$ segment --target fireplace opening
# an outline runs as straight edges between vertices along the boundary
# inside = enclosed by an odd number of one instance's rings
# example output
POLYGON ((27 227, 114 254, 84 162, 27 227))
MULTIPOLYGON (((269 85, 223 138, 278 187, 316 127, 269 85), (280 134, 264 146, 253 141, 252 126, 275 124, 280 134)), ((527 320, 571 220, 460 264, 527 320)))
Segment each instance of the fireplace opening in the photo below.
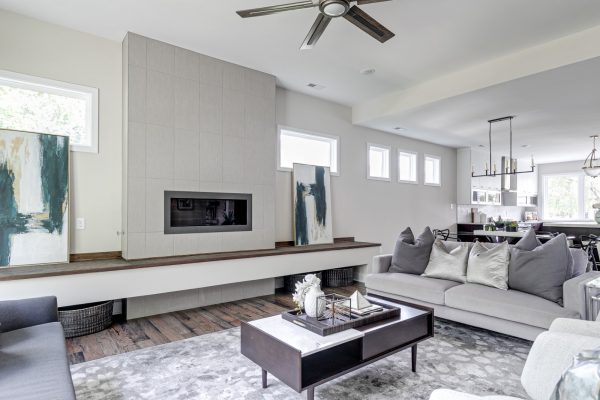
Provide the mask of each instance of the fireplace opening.
POLYGON ((165 191, 165 234, 186 233, 220 232, 237 231, 247 231, 252 230, 251 218, 252 194, 230 193, 196 192, 165 191))

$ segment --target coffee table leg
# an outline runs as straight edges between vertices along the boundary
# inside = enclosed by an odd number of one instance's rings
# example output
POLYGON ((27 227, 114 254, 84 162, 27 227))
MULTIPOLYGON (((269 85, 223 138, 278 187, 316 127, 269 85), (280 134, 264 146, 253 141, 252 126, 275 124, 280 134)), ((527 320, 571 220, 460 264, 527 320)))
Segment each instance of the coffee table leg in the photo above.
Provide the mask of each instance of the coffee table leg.
POLYGON ((267 371, 263 369, 262 370, 262 389, 267 388, 267 371))
POLYGON ((312 388, 308 388, 304 393, 304 398, 307 400, 314 400, 314 388, 310 387, 312 388))
POLYGON ((413 345, 411 349, 412 367, 412 372, 416 372, 417 356, 417 344, 413 345))

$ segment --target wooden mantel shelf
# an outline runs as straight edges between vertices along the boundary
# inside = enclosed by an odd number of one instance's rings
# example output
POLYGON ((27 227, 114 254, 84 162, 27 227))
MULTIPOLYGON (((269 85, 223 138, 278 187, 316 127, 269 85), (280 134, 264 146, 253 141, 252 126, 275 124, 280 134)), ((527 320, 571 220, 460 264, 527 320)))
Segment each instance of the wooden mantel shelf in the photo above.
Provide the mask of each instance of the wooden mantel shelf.
POLYGON ((38 265, 4 268, 0 269, 0 281, 5 281, 80 274, 158 267, 187 264, 232 260, 250 258, 276 256, 317 252, 347 250, 381 246, 377 243, 361 242, 346 240, 337 240, 332 244, 328 244, 304 246, 290 246, 280 245, 273 249, 252 250, 246 251, 212 253, 195 255, 150 258, 129 261, 122 259, 83 261, 62 264, 38 265))

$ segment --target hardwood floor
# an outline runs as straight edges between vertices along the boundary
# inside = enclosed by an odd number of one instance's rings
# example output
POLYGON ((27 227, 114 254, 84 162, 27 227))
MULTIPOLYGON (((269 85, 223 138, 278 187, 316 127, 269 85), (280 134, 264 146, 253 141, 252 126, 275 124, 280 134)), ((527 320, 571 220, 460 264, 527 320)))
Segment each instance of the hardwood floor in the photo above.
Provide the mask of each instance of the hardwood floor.
MULTIPOLYGON (((239 326, 242 321, 249 321, 275 315, 294 307, 290 293, 277 292, 276 294, 182 311, 175 312, 131 320, 121 323, 115 323, 108 329, 95 334, 67 339, 67 350, 71 364, 79 363, 144 348, 171 342, 239 326)), ((324 288, 325 292, 334 292, 350 296, 357 289, 364 293, 364 285, 356 283, 351 286, 332 289, 324 288)))

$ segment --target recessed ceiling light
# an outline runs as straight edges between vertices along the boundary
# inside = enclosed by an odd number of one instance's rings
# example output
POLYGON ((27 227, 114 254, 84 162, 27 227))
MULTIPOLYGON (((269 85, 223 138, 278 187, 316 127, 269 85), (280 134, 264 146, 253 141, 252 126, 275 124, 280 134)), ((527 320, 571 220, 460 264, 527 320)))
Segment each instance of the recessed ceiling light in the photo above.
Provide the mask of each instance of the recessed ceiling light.
POLYGON ((367 68, 360 70, 360 74, 365 75, 371 75, 375 73, 377 71, 373 68, 367 68))
POLYGON ((521 148, 528 148, 531 146, 528 144, 525 144, 521 145, 521 148))
POLYGON ((486 146, 482 144, 479 144, 478 147, 483 148, 487 147, 486 146))
POLYGON ((325 86, 323 85, 318 84, 314 83, 308 83, 307 86, 316 90, 321 90, 325 89, 325 86))
POLYGON ((393 128, 393 129, 397 131, 403 131, 407 130, 407 129, 403 127, 398 126, 393 128))

